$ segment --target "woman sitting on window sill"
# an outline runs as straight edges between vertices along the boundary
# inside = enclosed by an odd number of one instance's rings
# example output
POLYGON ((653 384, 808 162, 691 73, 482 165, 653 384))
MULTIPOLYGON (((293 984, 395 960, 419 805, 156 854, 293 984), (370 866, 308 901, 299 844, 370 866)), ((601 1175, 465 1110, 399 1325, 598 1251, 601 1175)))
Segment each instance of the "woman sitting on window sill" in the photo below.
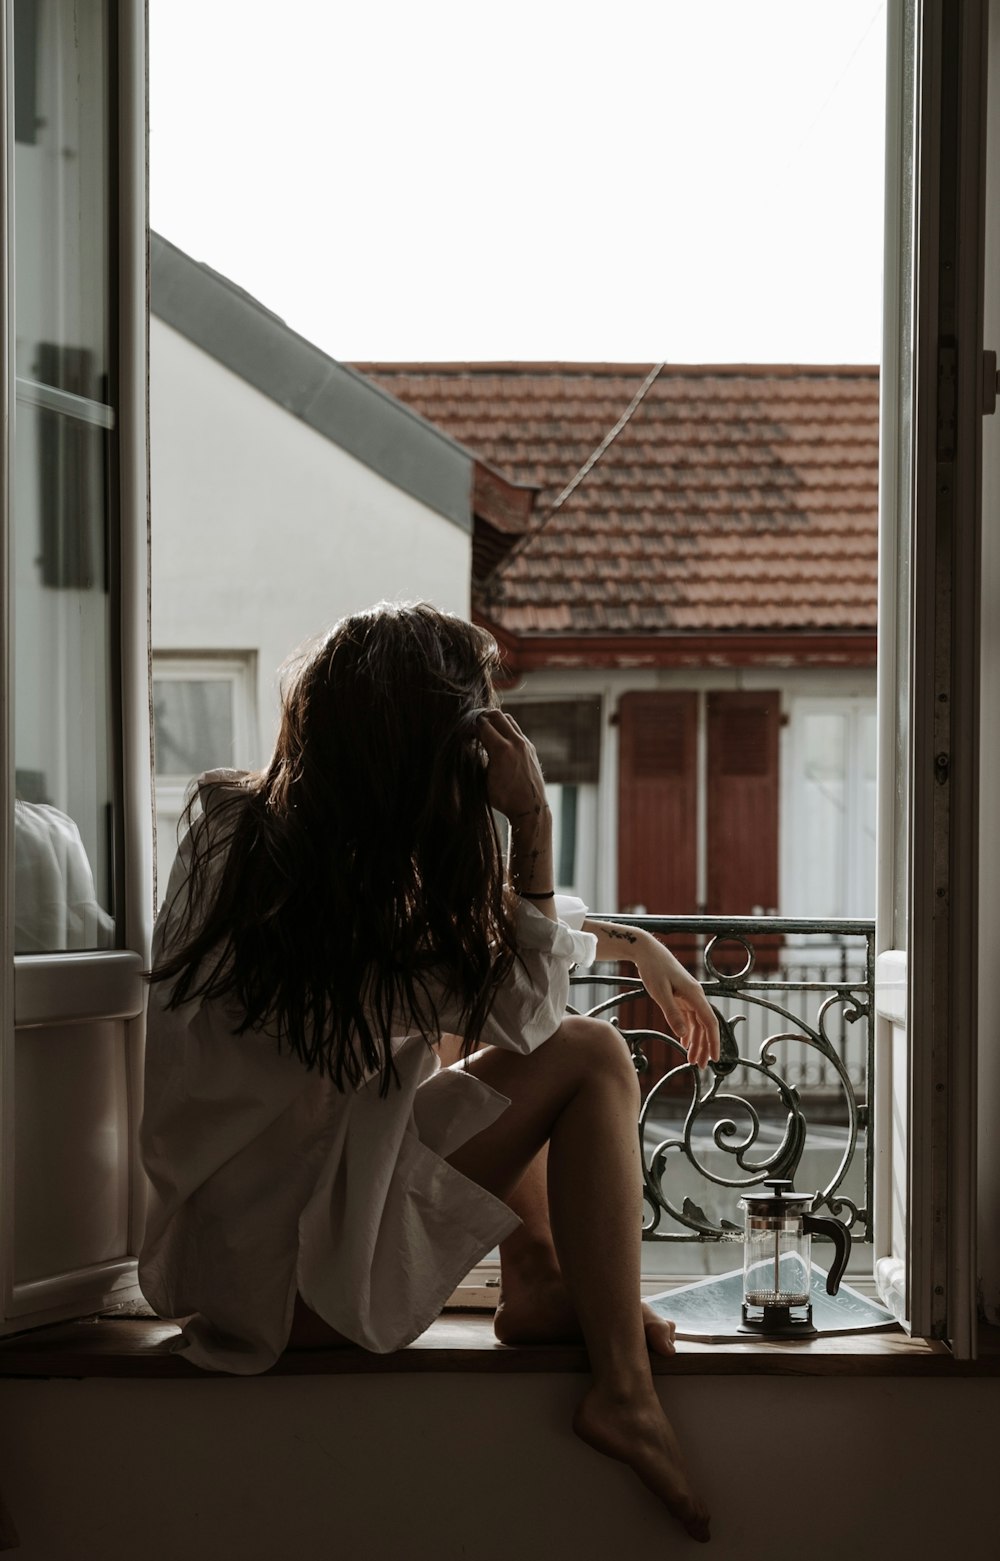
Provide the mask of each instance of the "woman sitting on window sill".
POLYGON ((426 606, 382 606, 343 621, 299 666, 287 687, 276 753, 263 773, 210 772, 198 783, 154 938, 142 1145, 153 1194, 139 1273, 144 1293, 160 1315, 187 1318, 180 1344, 195 1365, 241 1373, 264 1371, 290 1342, 350 1342, 378 1352, 405 1347, 438 1315, 458 1281, 499 1241, 503 1273, 497 1336, 523 1342, 583 1335, 594 1377, 573 1424, 585 1442, 630 1465, 696 1538, 708 1538, 708 1513, 694 1493, 654 1388, 647 1349, 672 1352, 673 1328, 640 1306, 641 1180, 636 1136, 637 1080, 625 1042, 609 1023, 565 1016, 570 967, 619 953, 624 936, 641 975, 697 1066, 718 1055, 716 1023, 699 985, 652 937, 591 923, 576 931, 556 917, 550 820, 535 750, 494 701, 495 643, 481 630, 426 606), (436 1049, 444 1032, 464 1037, 464 1060, 441 1069, 436 1049), (510 857, 505 863, 490 808, 510 819, 510 857))

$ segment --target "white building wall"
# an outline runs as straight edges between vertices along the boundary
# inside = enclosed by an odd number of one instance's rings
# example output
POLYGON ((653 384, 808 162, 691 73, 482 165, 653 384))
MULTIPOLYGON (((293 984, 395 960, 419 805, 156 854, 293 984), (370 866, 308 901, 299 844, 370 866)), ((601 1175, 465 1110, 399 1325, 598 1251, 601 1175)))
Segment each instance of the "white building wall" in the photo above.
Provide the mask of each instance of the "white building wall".
POLYGON ((471 535, 385 479, 277 405, 155 317, 150 321, 153 652, 256 652, 258 733, 254 762, 264 761, 273 741, 278 705, 277 667, 305 641, 325 631, 341 616, 382 599, 421 598, 467 617, 469 610, 471 535))

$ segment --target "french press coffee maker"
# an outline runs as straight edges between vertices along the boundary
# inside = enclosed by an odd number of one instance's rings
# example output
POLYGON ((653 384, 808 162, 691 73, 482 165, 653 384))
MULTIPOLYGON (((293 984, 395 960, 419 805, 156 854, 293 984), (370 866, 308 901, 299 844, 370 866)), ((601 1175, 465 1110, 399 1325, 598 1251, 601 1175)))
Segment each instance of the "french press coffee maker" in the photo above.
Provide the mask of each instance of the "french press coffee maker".
POLYGON ((817 1334, 812 1320, 811 1289, 811 1235, 824 1233, 832 1238, 836 1252, 826 1280, 827 1294, 837 1294, 848 1260, 852 1241, 848 1229, 836 1218, 809 1213, 817 1194, 794 1191, 791 1179, 775 1179, 764 1182, 764 1190, 744 1194, 739 1206, 746 1211, 744 1246, 744 1294, 740 1332, 775 1337, 807 1337, 817 1334))

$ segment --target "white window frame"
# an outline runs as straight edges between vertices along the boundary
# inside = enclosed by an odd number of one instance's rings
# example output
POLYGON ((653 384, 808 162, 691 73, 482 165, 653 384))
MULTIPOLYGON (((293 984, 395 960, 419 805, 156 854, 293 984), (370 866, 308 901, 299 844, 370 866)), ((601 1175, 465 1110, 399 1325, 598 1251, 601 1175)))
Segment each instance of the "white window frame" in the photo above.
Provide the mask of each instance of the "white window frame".
POLYGON ((872 1125, 876 1136, 875 1271, 881 1294, 914 1334, 947 1339, 959 1358, 976 1355, 976 1238, 980 581, 982 459, 984 186, 988 0, 947 7, 924 0, 890 0, 888 10, 885 300, 881 422, 879 660, 879 788, 876 1007, 878 1019, 872 1125), (903 111, 907 82, 907 26, 915 39, 912 123, 903 111), (906 839, 896 828, 908 803, 906 839), (901 554, 911 562, 907 573, 897 567, 901 554))
MULTIPOLYGON (((137 1152, 137 1126, 141 1109, 144 990, 141 974, 148 962, 152 914, 152 858, 148 640, 147 265, 145 8, 141 0, 110 0, 117 27, 117 75, 111 78, 116 98, 117 144, 111 148, 109 175, 118 188, 117 293, 110 299, 116 313, 118 397, 116 475, 120 532, 120 610, 113 698, 121 712, 122 848, 118 917, 123 946, 114 952, 13 956, 13 871, 5 871, 0 939, 4 970, 0 988, 0 1150, 3 1193, 0 1220, 0 1333, 83 1314, 138 1294, 134 1272, 144 1224, 145 1185, 137 1152), (105 1210, 122 1234, 118 1249, 76 1268, 55 1259, 46 1273, 20 1280, 15 1265, 16 1054, 19 1034, 31 1044, 32 1032, 75 1037, 83 1046, 96 1036, 93 1054, 102 1071, 106 1105, 126 1161, 105 1210), (111 1033, 115 1044, 101 1048, 99 1036, 111 1033)), ((3 637, 0 791, 0 858, 6 867, 13 862, 12 589, 9 548, 16 398, 14 371, 14 279, 11 253, 13 168, 11 12, 9 4, 0 7, 0 68, 4 111, 0 129, 0 418, 0 521, 0 631, 3 637)), ((21 1221, 41 1217, 21 1203, 21 1221)), ((32 387, 22 382, 22 392, 31 399, 32 387)))
MULTIPOLYGON (((227 762, 232 768, 247 769, 254 764, 258 745, 256 702, 257 671, 255 651, 179 652, 153 650, 151 684, 167 682, 227 682, 232 692, 233 751, 227 762)), ((176 828, 184 809, 189 788, 194 776, 154 772, 154 788, 156 823, 157 898, 162 898, 176 843, 176 828)))

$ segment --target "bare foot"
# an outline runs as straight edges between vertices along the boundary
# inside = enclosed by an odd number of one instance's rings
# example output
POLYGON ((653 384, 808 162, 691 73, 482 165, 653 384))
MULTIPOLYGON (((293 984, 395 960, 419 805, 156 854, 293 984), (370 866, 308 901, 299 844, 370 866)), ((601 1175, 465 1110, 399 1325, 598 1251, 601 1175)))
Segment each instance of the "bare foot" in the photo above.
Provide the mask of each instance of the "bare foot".
POLYGON ((710 1539, 708 1510, 693 1490, 675 1434, 654 1392, 637 1401, 612 1398, 594 1387, 583 1398, 574 1418, 574 1432, 596 1450, 630 1466, 646 1487, 656 1495, 696 1541, 706 1543, 710 1539))
MULTIPOLYGON (((517 1288, 514 1292, 502 1290, 494 1321, 494 1331, 499 1341, 508 1345, 554 1343, 580 1343, 583 1339, 576 1316, 560 1276, 517 1288)), ((675 1323, 659 1315, 644 1302, 642 1310, 647 1346, 652 1354, 669 1355, 675 1354, 675 1323)))

